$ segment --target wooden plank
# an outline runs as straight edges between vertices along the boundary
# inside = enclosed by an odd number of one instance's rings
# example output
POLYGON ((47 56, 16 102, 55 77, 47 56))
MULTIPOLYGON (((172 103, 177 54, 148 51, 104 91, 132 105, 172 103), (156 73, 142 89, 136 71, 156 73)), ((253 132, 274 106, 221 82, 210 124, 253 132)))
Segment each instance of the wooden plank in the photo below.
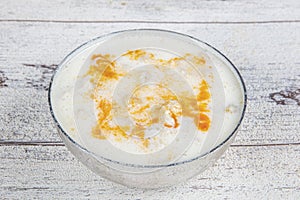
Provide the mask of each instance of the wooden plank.
POLYGON ((299 11, 300 5, 299 0, 273 1, 264 0, 258 1, 253 1, 249 0, 243 1, 209 1, 205 0, 177 1, 168 0, 160 1, 149 1, 127 0, 117 1, 107 0, 91 1, 93 0, 77 1, 66 0, 44 1, 38 1, 34 0, 26 1, 15 1, 5 0, 0 2, 0 20, 26 20, 49 21, 100 21, 104 22, 119 21, 132 21, 171 22, 200 22, 205 23, 209 22, 213 23, 217 22, 221 23, 232 22, 265 22, 288 21, 300 21, 300 15, 299 11))
POLYGON ((223 157, 213 167, 186 183, 173 187, 154 190, 147 190, 131 189, 112 183, 97 176, 91 172, 82 165, 67 151, 65 147, 13 146, 4 146, 0 147, 0 156, 1 160, 0 167, 0 194, 1 198, 13 199, 22 197, 22 199, 67 198, 112 199, 222 199, 300 199, 300 146, 294 145, 287 146, 261 147, 231 147, 223 157))
POLYGON ((285 143, 299 143, 299 135, 300 107, 298 103, 300 96, 295 96, 293 101, 288 95, 284 96, 279 93, 297 92, 300 87, 299 83, 300 77, 299 47, 300 43, 300 24, 238 24, 231 25, 213 24, 208 25, 198 24, 183 24, 179 26, 175 24, 154 24, 142 23, 138 25, 121 23, 111 24, 83 24, 31 23, 17 23, 7 22, 0 24, 1 35, 0 50, 0 140, 5 141, 29 142, 44 141, 60 141, 50 115, 47 100, 47 90, 51 75, 56 66, 65 55, 85 41, 100 35, 114 31, 133 28, 161 28, 183 32, 204 40, 224 52, 235 64, 240 70, 245 80, 248 91, 248 110, 246 114, 242 129, 238 135, 235 144, 242 145, 285 143), (286 105, 276 104, 283 100, 286 105), (275 94, 273 98, 269 98, 271 94, 275 94))

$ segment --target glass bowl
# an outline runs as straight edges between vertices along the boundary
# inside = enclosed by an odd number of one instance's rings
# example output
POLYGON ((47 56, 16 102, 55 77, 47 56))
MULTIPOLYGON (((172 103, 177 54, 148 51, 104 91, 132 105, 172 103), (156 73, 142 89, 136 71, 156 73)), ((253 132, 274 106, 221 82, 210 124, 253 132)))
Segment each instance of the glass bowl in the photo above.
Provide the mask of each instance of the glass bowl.
MULTIPOLYGON (((234 65, 219 51, 210 45, 190 36, 170 31, 153 29, 135 29, 116 32, 96 38, 80 46, 70 53, 58 66, 50 82, 49 95, 50 111, 58 128, 58 132, 66 146, 74 155, 80 161, 95 173, 114 182, 130 187, 147 188, 155 188, 173 185, 187 180, 197 175, 209 167, 220 157, 233 141, 243 118, 246 107, 246 91, 244 83, 240 74, 234 65), (88 140, 89 136, 85 136, 89 130, 87 125, 97 117, 94 112, 89 116, 90 110, 95 108, 92 102, 81 96, 87 92, 90 87, 84 78, 79 82, 80 77, 87 77, 83 69, 87 70, 91 63, 91 58, 105 50, 118 54, 115 62, 132 62, 136 65, 143 65, 140 69, 146 69, 146 81, 153 83, 159 75, 151 75, 155 69, 161 67, 165 69, 169 65, 174 67, 178 63, 182 66, 192 66, 181 71, 184 75, 176 77, 172 82, 171 90, 179 90, 185 82, 189 82, 189 74, 185 72, 191 70, 192 76, 198 76, 208 80, 211 99, 207 103, 211 103, 210 107, 211 125, 208 130, 195 131, 195 135, 186 138, 189 129, 178 129, 179 134, 169 143, 162 147, 169 150, 147 153, 133 153, 118 149, 113 153, 109 153, 113 142, 98 141, 93 138, 88 140), (138 57, 123 58, 131 51, 124 53, 124 49, 128 49, 129 45, 131 49, 146 50, 151 52, 148 57, 143 57, 141 63, 135 63, 139 56, 146 56, 138 53, 138 57), (176 55, 179 59, 170 59, 167 63, 162 59, 155 59, 161 64, 145 64, 145 62, 156 55, 176 55), (171 151, 176 152, 176 158, 169 159, 171 151), (77 106, 89 101, 89 107, 77 106), (196 140, 201 140, 201 148, 197 146, 196 140), (204 135, 202 139, 197 139, 199 134, 204 135), (181 83, 178 77, 184 77, 181 83), (200 60, 195 54, 202 56, 200 60)), ((121 80, 124 82, 117 87, 130 89, 130 82, 121 80)), ((172 68, 169 80, 177 76, 172 68)), ((180 118, 182 123, 184 124, 184 118, 180 118)), ((124 149, 128 147, 123 145, 124 149)))

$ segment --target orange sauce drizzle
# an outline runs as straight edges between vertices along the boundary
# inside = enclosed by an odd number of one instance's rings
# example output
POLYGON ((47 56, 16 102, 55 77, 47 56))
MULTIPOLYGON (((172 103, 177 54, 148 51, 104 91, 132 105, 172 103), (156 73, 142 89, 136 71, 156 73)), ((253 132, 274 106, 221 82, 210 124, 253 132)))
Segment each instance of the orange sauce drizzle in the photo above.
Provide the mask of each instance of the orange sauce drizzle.
MULTIPOLYGON (((149 115, 151 106, 154 103, 158 101, 156 97, 152 96, 146 96, 147 104, 137 107, 137 102, 134 101, 136 100, 140 101, 140 99, 130 99, 129 104, 129 112, 136 123, 136 127, 131 129, 129 126, 122 127, 117 125, 112 125, 111 121, 113 116, 111 112, 112 106, 111 102, 104 98, 97 98, 94 92, 90 96, 97 104, 98 115, 97 124, 92 130, 92 136, 99 139, 106 139, 109 135, 113 135, 116 141, 120 141, 123 139, 127 139, 131 136, 135 136, 139 138, 142 146, 147 148, 150 143, 150 139, 146 138, 143 130, 148 126, 159 122, 159 119, 156 117, 149 120, 149 116, 156 114, 152 113, 149 115), (126 134, 126 131, 131 131, 131 134, 126 134)), ((196 97, 196 105, 194 102, 193 97, 188 97, 183 94, 180 96, 183 100, 183 104, 186 109, 181 112, 174 112, 167 107, 170 116, 173 120, 173 124, 164 123, 164 126, 168 128, 178 128, 180 124, 178 118, 180 116, 195 117, 195 112, 198 117, 193 120, 199 130, 205 132, 209 129, 211 122, 209 117, 206 113, 210 112, 208 106, 211 96, 209 91, 209 87, 206 81, 202 80, 199 85, 199 91, 196 97)), ((107 81, 115 81, 126 74, 118 71, 116 67, 116 63, 110 60, 114 57, 106 53, 105 55, 99 54, 95 54, 90 58, 95 62, 90 67, 86 75, 90 75, 90 82, 96 86, 95 91, 100 89, 107 81)), ((197 65, 205 65, 207 61, 202 57, 192 56, 191 54, 187 54, 183 57, 175 57, 168 60, 157 59, 153 53, 148 53, 142 50, 130 50, 121 56, 127 56, 131 60, 137 60, 143 57, 146 57, 159 65, 166 66, 176 66, 178 62, 188 57, 192 57, 192 62, 197 65)), ((166 90, 157 91, 160 101, 167 103, 171 101, 178 101, 176 96, 166 90)), ((159 88, 163 88, 160 84, 159 88)))
POLYGON ((123 56, 127 56, 131 59, 129 60, 137 60, 141 57, 146 55, 146 52, 142 50, 131 50, 127 51, 124 55, 123 53, 123 56))

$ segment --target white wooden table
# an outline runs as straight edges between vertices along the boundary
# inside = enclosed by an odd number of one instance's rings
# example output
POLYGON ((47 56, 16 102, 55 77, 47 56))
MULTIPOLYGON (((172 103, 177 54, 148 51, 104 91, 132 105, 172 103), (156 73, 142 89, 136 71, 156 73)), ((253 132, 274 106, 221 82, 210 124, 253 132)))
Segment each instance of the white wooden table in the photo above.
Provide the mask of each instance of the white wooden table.
POLYGON ((215 1, 193 0, 186 2, 179 0, 145 1, 125 1, 99 0, 95 3, 89 0, 75 1, 60 0, 52 1, 42 1, 34 0, 22 1, 0 0, 0 199, 34 199, 80 198, 103 199, 300 199, 300 0, 272 1, 261 0, 257 1, 215 1), (215 166, 186 183, 177 186, 155 190, 130 189, 110 182, 95 175, 78 162, 66 148, 58 136, 48 108, 47 95, 48 84, 56 66, 70 51, 89 39, 114 31, 134 28, 157 28, 173 30, 194 36, 211 44, 227 55, 240 70, 248 90, 248 108, 242 128, 237 137, 235 142, 215 166))

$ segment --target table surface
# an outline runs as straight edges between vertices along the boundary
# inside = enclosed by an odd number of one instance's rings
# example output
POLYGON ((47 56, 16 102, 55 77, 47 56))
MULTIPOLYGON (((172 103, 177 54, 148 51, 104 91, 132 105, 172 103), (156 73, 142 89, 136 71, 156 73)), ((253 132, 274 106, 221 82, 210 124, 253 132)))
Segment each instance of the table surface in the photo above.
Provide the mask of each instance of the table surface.
POLYGON ((89 0, 79 1, 56 0, 52 1, 19 1, 1 0, 0 5, 0 173, 0 198, 43 199, 70 198, 119 199, 300 199, 300 4, 300 0, 274 1, 263 0, 257 1, 212 1, 196 0, 184 1, 178 0, 148 1, 122 0, 124 1, 99 0, 94 2, 89 0), (244 78, 248 92, 248 107, 242 127, 235 141, 213 167, 184 184, 155 190, 129 189, 106 180, 91 172, 74 158, 64 145, 58 135, 49 111, 47 99, 47 92, 50 79, 58 63, 72 50, 86 41, 106 33, 133 28, 156 28, 172 30, 191 35, 209 43, 220 50, 234 62, 244 78))

